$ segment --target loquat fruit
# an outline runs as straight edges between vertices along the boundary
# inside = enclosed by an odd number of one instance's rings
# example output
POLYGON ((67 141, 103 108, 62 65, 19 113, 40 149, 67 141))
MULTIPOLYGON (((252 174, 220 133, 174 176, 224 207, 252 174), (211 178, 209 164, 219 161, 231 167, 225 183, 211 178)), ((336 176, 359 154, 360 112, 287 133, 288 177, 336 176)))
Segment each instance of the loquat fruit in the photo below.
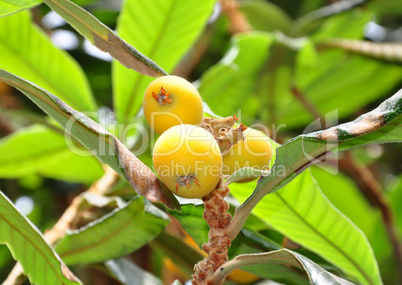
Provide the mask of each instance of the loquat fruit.
POLYGON ((204 129, 197 126, 184 124, 172 127, 163 133, 156 142, 153 151, 153 162, 158 175, 161 180, 172 193, 184 198, 200 198, 205 196, 214 190, 220 179, 222 162, 222 158, 218 144, 212 135, 204 129))
POLYGON ((260 170, 267 170, 272 156, 272 149, 271 144, 269 138, 265 134, 260 131, 250 128, 244 129, 243 135, 244 139, 239 141, 231 147, 227 154, 223 155, 223 162, 222 173, 225 175, 230 175, 236 171, 244 167, 249 167, 254 168, 260 170))
POLYGON ((173 126, 181 124, 189 124, 196 125, 201 123, 203 116, 203 111, 202 100, 196 88, 189 81, 177 76, 164 76, 156 79, 148 86, 144 94, 143 107, 145 117, 148 123, 156 133, 161 134, 173 126))

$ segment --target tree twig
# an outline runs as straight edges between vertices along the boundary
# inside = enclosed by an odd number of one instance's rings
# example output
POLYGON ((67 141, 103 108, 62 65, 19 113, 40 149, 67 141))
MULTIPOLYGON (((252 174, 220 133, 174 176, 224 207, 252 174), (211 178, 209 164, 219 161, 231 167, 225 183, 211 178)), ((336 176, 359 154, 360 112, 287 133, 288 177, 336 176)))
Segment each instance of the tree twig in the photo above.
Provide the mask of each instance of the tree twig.
POLYGON ((248 22, 245 16, 240 12, 238 8, 239 6, 238 2, 235 0, 220 0, 220 3, 222 7, 222 12, 226 15, 228 16, 230 23, 230 30, 232 34, 248 32, 254 30, 248 22))
MULTIPOLYGON (((343 159, 339 161, 339 166, 342 171, 348 174, 352 177, 369 201, 380 210, 382 218, 386 231, 391 243, 398 268, 402 268, 402 244, 398 237, 394 217, 392 213, 390 205, 385 195, 382 187, 370 169, 353 159, 353 155, 349 152, 345 152, 345 155, 343 159)), ((402 273, 399 269, 399 281, 402 285, 402 273)))
POLYGON ((315 118, 319 118, 321 122, 321 126, 326 126, 325 118, 315 107, 312 103, 308 101, 300 89, 298 89, 294 84, 291 88, 291 90, 294 96, 314 117, 315 118))

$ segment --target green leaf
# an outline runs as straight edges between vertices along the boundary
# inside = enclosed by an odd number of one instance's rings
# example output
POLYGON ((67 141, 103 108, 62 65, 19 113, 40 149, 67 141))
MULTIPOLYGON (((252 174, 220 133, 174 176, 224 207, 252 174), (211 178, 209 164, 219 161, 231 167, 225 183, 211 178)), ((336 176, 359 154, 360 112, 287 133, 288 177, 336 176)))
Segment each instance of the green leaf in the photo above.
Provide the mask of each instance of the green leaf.
POLYGON ((46 127, 35 125, 33 126, 21 129, 6 137, 0 140, 0 153, 3 153, 0 157, 0 177, 9 178, 17 178, 36 173, 47 177, 74 182, 81 182, 90 183, 101 177, 104 171, 98 160, 92 156, 81 156, 74 153, 67 147, 64 136, 51 130, 46 127))
POLYGON ((71 273, 51 247, 46 242, 41 234, 29 220, 17 210, 8 198, 0 191, 0 243, 5 243, 11 251, 14 258, 20 262, 25 273, 28 277, 32 284, 81 284, 75 276, 71 273))
POLYGON ((170 211, 171 215, 180 221, 180 224, 186 232, 188 232, 201 249, 203 243, 208 243, 208 236, 209 228, 206 222, 202 217, 203 216, 204 208, 201 204, 196 206, 192 204, 187 204, 185 205, 181 205, 182 210, 180 212, 176 211, 170 211))
MULTIPOLYGON (((378 268, 371 247, 363 233, 334 207, 322 193, 310 173, 306 171, 289 184, 277 192, 267 196, 257 204, 252 212, 274 228, 295 242, 318 254, 358 280, 363 284, 381 284, 378 268)), ((232 184, 230 193, 242 202, 250 195, 250 187, 248 191, 240 184, 232 184)))
MULTIPOLYGON (((265 81, 270 84, 266 87, 261 88, 261 99, 268 93, 274 103, 269 110, 268 116, 274 117, 276 125, 286 124, 286 128, 304 127, 314 119, 313 115, 289 88, 290 82, 299 90, 302 98, 306 101, 323 117, 333 111, 337 111, 337 119, 343 119, 382 97, 399 85, 402 74, 402 70, 399 65, 368 58, 360 55, 347 53, 341 50, 330 49, 322 47, 322 40, 334 38, 362 39, 365 25, 374 17, 368 10, 356 10, 332 17, 325 22, 320 30, 307 40, 302 48, 297 54, 296 61, 289 66, 284 62, 290 56, 277 53, 273 54, 273 61, 280 62, 272 72, 266 75, 265 81), (379 77, 380 72, 383 76, 379 77)), ((328 117, 329 121, 335 119, 328 117)))
POLYGON ((402 209, 400 206, 402 203, 402 175, 398 175, 400 176, 392 177, 392 180, 387 184, 389 184, 386 190, 393 210, 394 210, 395 216, 395 221, 398 229, 399 235, 400 236, 402 236, 402 209))
POLYGON ((385 17, 383 16, 390 17, 388 16, 393 15, 400 16, 402 13, 402 3, 398 0, 375 0, 368 3, 367 2, 367 7, 371 10, 372 10, 380 17, 385 17))
POLYGON ((162 281, 150 273, 142 269, 127 259, 121 258, 122 259, 110 260, 106 261, 105 264, 112 273, 122 284, 129 285, 162 285, 162 281))
POLYGON ((210 107, 212 111, 224 117, 236 114, 241 109, 241 121, 247 123, 252 123, 254 118, 260 107, 261 103, 257 95, 257 84, 258 74, 264 66, 264 63, 269 55, 269 49, 274 40, 273 35, 263 32, 252 32, 245 34, 240 34, 233 37, 231 47, 222 60, 217 64, 212 67, 202 76, 199 91, 203 99, 210 107), (247 108, 242 107, 247 106, 247 108))
POLYGON ((70 134, 98 157, 102 162, 106 163, 120 175, 127 180, 130 184, 137 192, 153 202, 162 203, 173 209, 180 209, 180 205, 172 193, 163 186, 153 172, 147 167, 136 157, 115 137, 89 118, 73 109, 55 96, 29 82, 3 70, 0 70, 0 80, 18 89, 22 92, 64 128, 70 134))
POLYGON ((270 2, 259 0, 247 0, 241 2, 240 10, 244 13, 249 23, 257 30, 270 31, 268 32, 277 31, 281 31, 286 34, 290 33, 292 26, 292 20, 281 8, 274 4, 270 2))
MULTIPOLYGON (((402 70, 399 65, 380 61, 355 54, 348 54, 342 51, 333 49, 317 53, 316 64, 308 66, 303 66, 298 63, 296 67, 296 74, 297 86, 300 90, 303 96, 318 112, 324 116, 335 110, 339 119, 349 116, 365 106, 382 97, 397 86, 402 76, 402 70), (378 77, 379 72, 385 76, 378 77)), ((294 96, 290 95, 281 101, 278 101, 277 108, 278 124, 284 123, 287 127, 292 128, 300 126, 304 126, 313 120, 312 116, 301 103, 290 103, 295 101, 294 96)), ((331 122, 334 118, 329 118, 331 122)))
MULTIPOLYGON (((248 265, 253 265, 261 263, 272 264, 285 264, 302 270, 306 272, 310 280, 310 284, 317 285, 325 284, 352 285, 353 283, 338 277, 328 272, 304 256, 287 249, 281 249, 276 251, 272 251, 267 253, 251 254, 240 255, 229 261, 220 267, 220 270, 217 270, 212 277, 211 281, 217 284, 221 281, 232 271, 248 265)), ((269 271, 269 268, 265 269, 269 271)))
MULTIPOLYGON (((349 238, 345 236, 340 242, 338 238, 338 233, 334 233, 330 228, 312 231, 312 222, 306 221, 302 230, 298 227, 290 226, 289 217, 283 218, 274 227, 280 229, 293 240, 322 255, 330 261, 357 278, 365 284, 379 284, 381 281, 378 274, 378 269, 370 247, 362 234, 351 224, 346 221, 328 202, 321 194, 317 186, 310 176, 305 174, 297 180, 299 185, 293 183, 276 195, 264 196, 283 187, 312 164, 319 162, 330 154, 349 149, 358 146, 375 143, 398 142, 402 141, 401 125, 402 121, 402 90, 384 102, 376 109, 359 117, 355 121, 336 126, 326 130, 299 136, 290 140, 276 150, 276 160, 270 174, 260 179, 251 197, 236 210, 235 221, 239 224, 238 218, 244 222, 247 214, 257 205, 261 212, 257 216, 268 218, 268 214, 260 214, 273 209, 272 200, 276 199, 277 206, 285 210, 297 225, 302 225, 298 219, 306 219, 306 213, 319 225, 320 221, 315 220, 319 215, 313 214, 313 201, 322 216, 327 211, 336 218, 328 216, 333 221, 343 221, 344 227, 354 234, 354 239, 361 240, 361 247, 357 249, 349 244, 345 255, 341 249, 346 249, 346 245, 340 245, 336 243, 343 242, 349 238), (331 235, 332 253, 328 247, 328 242, 314 243, 312 237, 322 238, 331 235), (353 252, 360 250, 360 254, 366 256, 365 263, 354 259, 358 255, 353 252), (312 236, 308 238, 302 234, 310 232, 312 236), (305 197, 309 197, 308 204, 303 202, 305 197), (287 193, 291 195, 285 199, 281 197, 287 193), (294 199, 299 196, 304 197, 299 201, 294 199), (320 199, 321 201, 315 203, 313 199, 320 199), (302 195, 306 189, 312 190, 302 195), (295 208, 300 207, 300 214, 295 208)), ((235 190, 235 197, 248 197, 242 190, 235 190)), ((272 220, 267 220, 268 224, 273 224, 272 220)), ((272 213, 278 218, 278 212, 272 213)), ((326 227, 326 223, 321 227, 326 227)))
MULTIPOLYGON (((140 0, 136 1, 124 1, 118 24, 117 31, 119 35, 133 45, 141 52, 154 60, 169 73, 173 71, 173 69, 189 49, 192 45, 204 27, 212 12, 215 0, 171 0, 157 1, 140 0)), ((126 124, 137 114, 142 104, 143 96, 146 88, 151 81, 151 78, 146 77, 125 68, 117 63, 113 63, 114 106, 118 121, 126 124)))
POLYGON ((269 175, 262 178, 257 185, 256 192, 263 188, 264 195, 268 193, 279 189, 278 185, 283 186, 308 167, 324 159, 332 154, 350 149, 356 147, 376 143, 385 143, 402 142, 401 121, 402 123, 402 90, 385 101, 378 107, 374 110, 361 116, 354 121, 336 126, 325 130, 298 136, 288 141, 280 147, 277 148, 276 161, 269 175))
POLYGON ((143 246, 156 237, 164 228, 169 222, 168 216, 150 203, 145 208, 143 198, 136 198, 124 206, 114 211, 80 229, 68 233, 56 246, 56 250, 66 264, 88 264, 100 262, 120 257, 128 254, 143 246))
POLYGON ((327 19, 320 27, 319 31, 313 34, 312 38, 317 42, 324 39, 329 38, 357 39, 362 39, 364 36, 364 28, 368 22, 373 19, 373 14, 370 10, 360 9, 353 9, 353 10, 343 13, 334 16, 327 19))
POLYGON ((386 258, 388 258, 392 251, 390 243, 383 224, 379 210, 372 207, 363 195, 353 180, 341 172, 339 172, 335 175, 326 168, 312 167, 311 169, 314 177, 324 194, 338 210, 339 210, 354 223, 357 227, 363 231, 374 251, 376 258, 379 263, 386 258))
POLYGON ((93 111, 97 108, 87 80, 81 68, 73 58, 66 52, 55 47, 44 33, 32 23, 28 12, 22 12, 15 15, 3 18, 0 18, 0 69, 4 69, 12 73, 25 78, 46 89, 57 96, 75 109, 82 111, 93 111))
POLYGON ((0 6, 0 17, 2 17, 17 13, 23 10, 32 8, 33 7, 40 4, 43 1, 39 0, 16 0, 12 1, 1 1, 0 6))
POLYGON ((139 52, 120 38, 110 29, 89 13, 69 0, 44 0, 43 2, 65 19, 69 23, 81 34, 99 49, 108 53, 126 67, 147 75, 155 77, 165 75, 167 73, 151 60, 139 52))

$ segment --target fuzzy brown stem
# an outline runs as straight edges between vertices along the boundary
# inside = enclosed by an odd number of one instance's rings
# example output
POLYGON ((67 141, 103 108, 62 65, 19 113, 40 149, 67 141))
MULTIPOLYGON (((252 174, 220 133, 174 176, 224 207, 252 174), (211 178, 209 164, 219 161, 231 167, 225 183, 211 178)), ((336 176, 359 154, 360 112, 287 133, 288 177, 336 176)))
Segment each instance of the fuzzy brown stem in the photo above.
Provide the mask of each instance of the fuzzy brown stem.
POLYGON ((231 215, 227 211, 230 207, 224 199, 229 193, 229 188, 224 184, 222 178, 216 189, 210 194, 203 198, 204 204, 204 212, 203 216, 210 228, 209 234, 208 235, 209 239, 208 243, 203 245, 203 249, 209 255, 194 266, 194 271, 192 285, 207 284, 206 279, 210 276, 222 265, 228 260, 228 249, 230 246, 231 242, 229 238, 227 229, 231 219, 231 215))
POLYGON ((232 34, 248 32, 254 30, 248 22, 246 18, 241 12, 238 8, 239 4, 236 0, 220 0, 220 3, 222 7, 222 12, 226 15, 228 16, 230 23, 230 30, 232 34))
MULTIPOLYGON (((63 237, 68 229, 72 229, 77 223, 80 217, 81 211, 80 206, 83 200, 83 195, 78 195, 80 196, 75 197, 72 202, 60 218, 53 227, 45 232, 44 237, 47 242, 51 245, 55 244, 59 240, 63 237)), ((86 192, 96 193, 99 194, 103 194, 114 185, 115 182, 117 182, 119 175, 113 170, 110 167, 106 167, 105 173, 98 181, 94 182, 91 186, 86 192)), ((19 285, 23 283, 26 278, 23 274, 22 267, 18 261, 7 278, 2 285, 19 285)))

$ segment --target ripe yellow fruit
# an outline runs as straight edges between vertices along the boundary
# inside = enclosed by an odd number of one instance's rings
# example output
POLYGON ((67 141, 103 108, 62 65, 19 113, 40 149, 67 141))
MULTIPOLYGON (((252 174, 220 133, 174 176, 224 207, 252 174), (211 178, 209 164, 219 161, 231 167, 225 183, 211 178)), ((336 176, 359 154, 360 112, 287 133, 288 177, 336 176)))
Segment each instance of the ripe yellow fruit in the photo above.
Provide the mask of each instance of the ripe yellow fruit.
POLYGON ((203 111, 202 100, 196 88, 189 82, 181 77, 173 76, 163 76, 150 83, 145 92, 143 103, 143 109, 146 120, 151 127, 156 133, 161 134, 173 126, 181 124, 191 124, 195 125, 201 123, 203 116, 203 111))
POLYGON ((161 180, 172 193, 184 198, 201 198, 212 192, 218 183, 221 175, 222 157, 217 143, 213 136, 206 130, 197 126, 184 124, 175 126, 163 133, 158 139, 155 144, 153 152, 153 162, 158 175, 161 180))
POLYGON ((247 128, 243 134, 245 137, 244 141, 240 140, 237 144, 233 145, 228 154, 223 156, 223 162, 222 173, 226 175, 230 175, 236 171, 244 167, 250 167, 261 170, 267 170, 272 156, 272 147, 269 138, 265 134, 260 131, 251 128, 247 128))

